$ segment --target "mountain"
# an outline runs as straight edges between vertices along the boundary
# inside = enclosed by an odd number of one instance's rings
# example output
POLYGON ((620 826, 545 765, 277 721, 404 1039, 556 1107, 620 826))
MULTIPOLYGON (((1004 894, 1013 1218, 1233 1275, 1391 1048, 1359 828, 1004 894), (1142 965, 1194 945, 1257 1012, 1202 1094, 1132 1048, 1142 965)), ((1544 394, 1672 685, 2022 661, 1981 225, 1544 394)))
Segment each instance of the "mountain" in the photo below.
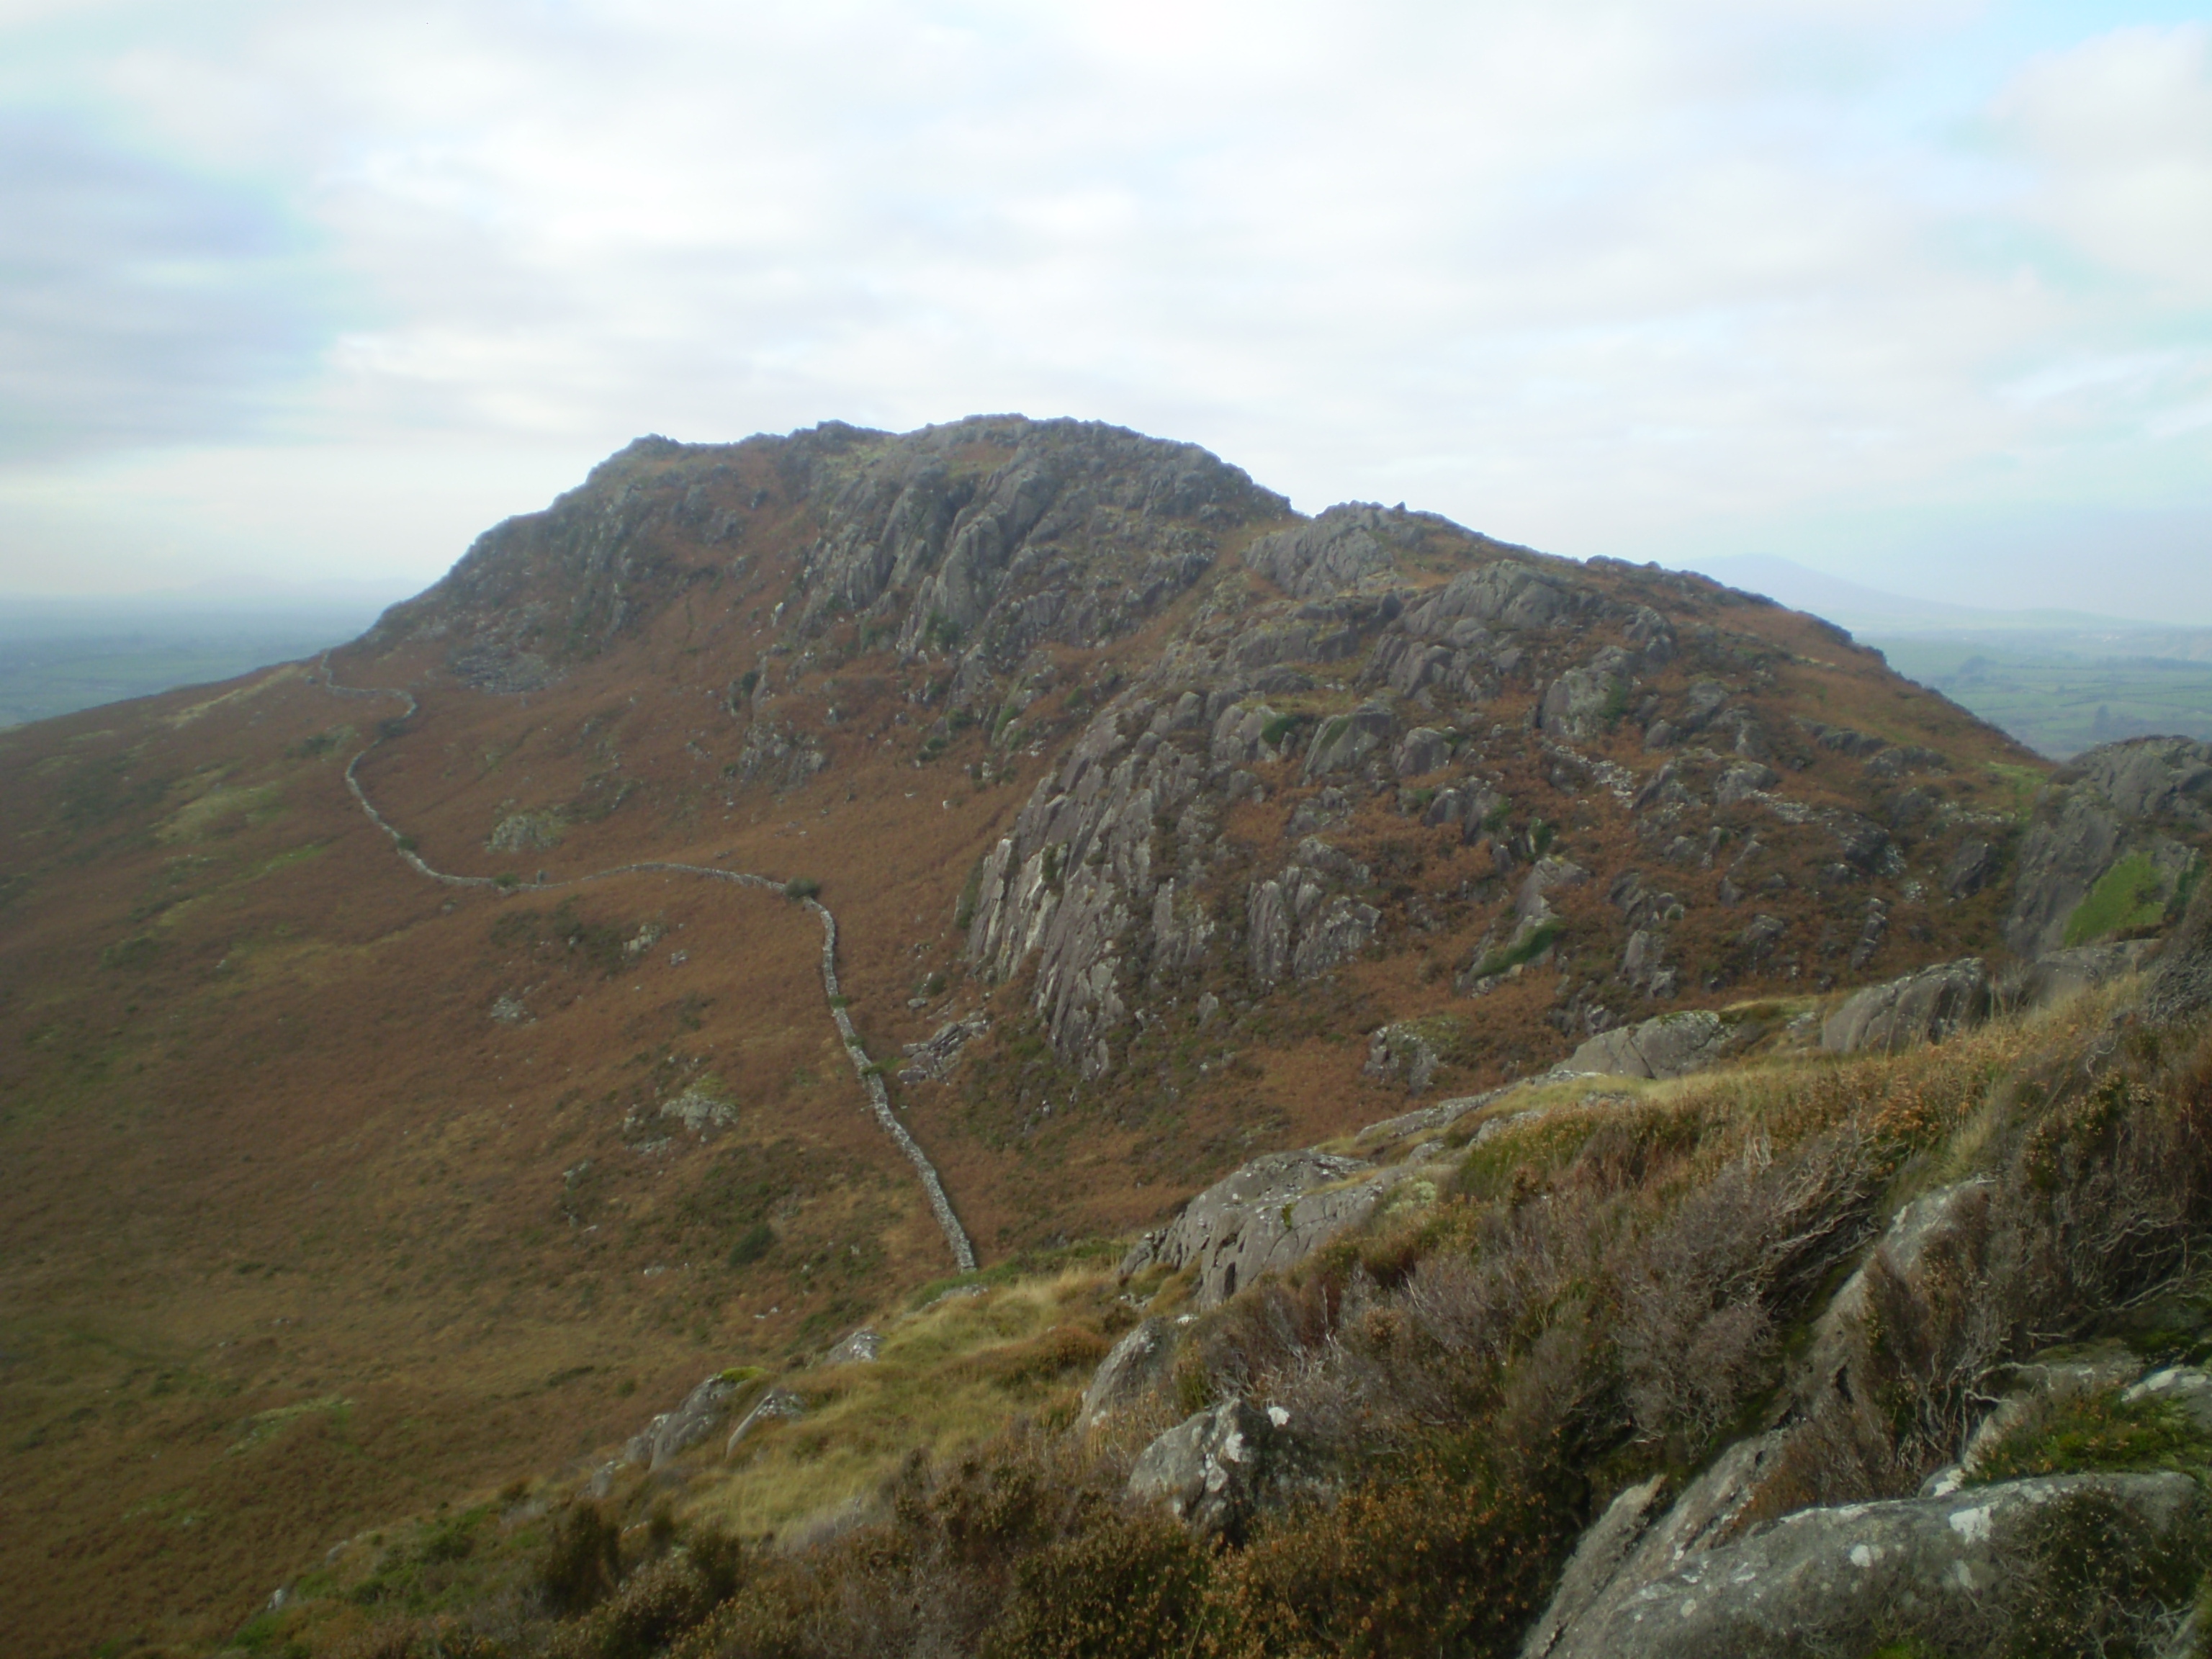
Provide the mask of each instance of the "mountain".
MULTIPOLYGON (((398 1516, 550 1469, 592 1470, 652 1413, 808 1364, 925 1285, 969 1290, 1027 1273, 990 1351, 944 1385, 982 1413, 1097 1358, 1125 1291, 1098 1267, 1255 1156, 1332 1152, 1364 1127, 1553 1073, 1656 1069, 1644 1034, 1698 1032, 1694 1063, 1807 1050, 1846 992, 1961 960, 1981 1004, 2121 974, 2188 904, 2201 864, 2212 762, 2186 742, 2114 744, 2060 770, 1809 615, 1656 565, 1556 559, 1415 511, 1349 503, 1310 519, 1206 451, 1093 424, 1000 416, 892 435, 836 424, 726 446, 640 439, 550 507, 489 530, 443 580, 323 657, 0 732, 0 1397, 17 1498, 0 1516, 0 1617, 34 1653, 138 1639, 194 1652, 228 1638, 275 1587, 381 1560, 346 1594, 437 1596, 472 1545, 449 1528, 409 1554, 381 1540, 398 1516)), ((787 1528, 863 1490, 896 1439, 880 1425, 817 1444, 758 1516, 787 1528)), ((960 1431, 902 1398, 896 1420, 960 1431)))

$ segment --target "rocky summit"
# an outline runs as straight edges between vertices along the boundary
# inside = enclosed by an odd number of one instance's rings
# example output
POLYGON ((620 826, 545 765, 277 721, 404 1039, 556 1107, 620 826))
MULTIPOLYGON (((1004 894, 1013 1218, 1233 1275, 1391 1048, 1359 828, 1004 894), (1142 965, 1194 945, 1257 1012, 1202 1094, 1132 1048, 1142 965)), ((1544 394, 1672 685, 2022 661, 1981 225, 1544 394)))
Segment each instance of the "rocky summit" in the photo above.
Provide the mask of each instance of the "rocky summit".
POLYGON ((2109 744, 2057 769, 1814 617, 1657 565, 1556 558, 1407 507, 1348 503, 1310 517, 1206 451, 1092 423, 999 416, 891 435, 837 424, 724 446, 640 439, 550 507, 487 531, 444 580, 327 657, 0 734, 0 1134, 8 1150, 0 1382, 16 1500, 0 1512, 0 1619, 24 1650, 416 1654, 2012 1652, 2038 1628, 2065 1651, 2190 1651, 2212 1447, 2193 1404, 2212 1340, 2196 1267, 2212 1233, 2202 868, 2212 832, 2212 749, 2176 738, 2109 744))

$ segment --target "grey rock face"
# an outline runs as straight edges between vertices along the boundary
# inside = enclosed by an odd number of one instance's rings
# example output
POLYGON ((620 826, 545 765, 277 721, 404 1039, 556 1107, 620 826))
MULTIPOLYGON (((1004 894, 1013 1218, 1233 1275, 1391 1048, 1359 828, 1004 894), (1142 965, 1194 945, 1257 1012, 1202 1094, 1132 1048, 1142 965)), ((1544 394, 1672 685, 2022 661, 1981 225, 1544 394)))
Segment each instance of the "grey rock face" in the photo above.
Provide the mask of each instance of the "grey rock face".
POLYGON ((2148 738, 2100 746, 2077 757, 2068 769, 2131 818, 2174 817, 2201 829, 2212 829, 2212 744, 2177 738, 2148 738))
POLYGON ((794 458, 824 522, 824 534, 801 574, 806 591, 802 632, 847 613, 896 622, 900 651, 909 655, 956 641, 1005 672, 1047 639, 1091 644, 1127 630, 1210 567, 1213 531, 1285 514, 1286 503, 1206 451, 1091 422, 981 418, 893 438, 851 432, 801 434, 794 458), (962 457, 981 445, 1011 452, 994 470, 981 473, 962 457))
POLYGON ((756 1428, 767 1422, 780 1419, 794 1419, 805 1416, 805 1401, 798 1395, 779 1389, 771 1388, 747 1411, 732 1429, 726 1443, 725 1455, 733 1449, 756 1428))
POLYGON ((725 1416, 729 1402, 740 1393, 743 1385, 728 1382, 719 1375, 707 1378, 696 1387, 674 1411, 659 1414, 625 1446, 625 1462, 633 1464, 645 1464, 656 1471, 683 1451, 707 1438, 725 1416))
POLYGON ((1937 1042, 1985 1021, 1994 1007, 1990 981, 1979 958, 1968 958, 1937 964, 1854 994, 1822 1023, 1821 1048, 1831 1054, 1873 1050, 1891 1053, 1922 1042, 1937 1042))
POLYGON ((1293 597, 1305 598, 1354 587, 1395 570, 1395 550, 1412 545, 1419 537, 1419 523, 1415 516, 1358 503, 1332 507, 1308 524, 1263 536, 1244 555, 1245 566, 1269 578, 1293 597))
POLYGON ((763 785, 777 790, 795 787, 830 766, 830 755, 811 734, 794 732, 787 723, 759 719, 750 726, 733 767, 732 778, 739 786, 763 785))
POLYGON ((2192 1018, 2212 1006, 2212 882, 2203 882, 2183 921, 2162 953, 2145 1002, 2146 1016, 2156 1022, 2170 1024, 2192 1018))
POLYGON ((1377 1029, 1370 1036, 1369 1054, 1362 1074, 1378 1080, 1401 1080, 1411 1094, 1425 1091, 1438 1068, 1465 1032, 1464 1022, 1450 1017, 1432 1017, 1422 1020, 1395 1023, 1377 1029))
POLYGON ((1176 1268, 1196 1262, 1200 1272, 1194 1304, 1202 1309, 1217 1305, 1264 1273, 1285 1270, 1345 1229, 1366 1219, 1400 1172, 1376 1170, 1363 1160, 1301 1150, 1267 1154, 1249 1163, 1194 1197, 1151 1249, 1151 1259, 1176 1268))
POLYGON ((1085 1427, 1097 1426, 1150 1390, 1166 1373, 1175 1346, 1171 1328, 1159 1317, 1148 1317, 1121 1336, 1097 1367, 1084 1395, 1078 1421, 1085 1427))
MULTIPOLYGON (((1249 957, 1253 977, 1262 985, 1316 977, 1366 948, 1381 923, 1381 914, 1373 907, 1334 890, 1340 880, 1354 872, 1364 880, 1365 872, 1358 866, 1343 868, 1339 866, 1304 862, 1289 866, 1277 877, 1255 883, 1248 904, 1249 957)), ((1310 840, 1299 848, 1302 859, 1318 844, 1310 840)))
POLYGON ((1623 1491, 1579 1542, 1550 1605, 1524 1638, 1521 1659, 1595 1659, 1611 1653, 1593 1633, 1608 1631, 1620 1610, 1634 1596, 1716 1547, 1732 1530, 1781 1449, 1781 1436, 1765 1435, 1733 1444, 1671 1504, 1662 1505, 1663 1476, 1623 1491))
POLYGON ((1387 703, 1370 702, 1343 715, 1337 716, 1323 724, 1308 755, 1304 775, 1310 779, 1346 771, 1389 742, 1395 728, 1395 718, 1387 703))
POLYGON ((1735 1033, 1716 1012, 1699 1010, 1660 1016, 1632 1027, 1621 1027, 1591 1038, 1578 1048, 1562 1068, 1569 1072, 1650 1079, 1673 1078, 1705 1068, 1725 1058, 1735 1033))
POLYGON ((1568 670, 1547 688, 1540 705, 1539 723, 1542 728, 1577 740, 1595 737, 1620 718, 1624 712, 1632 680, 1632 660, 1627 653, 1610 646, 1600 651, 1589 665, 1568 670))
POLYGON ((2045 1519, 2084 1500, 2118 1510, 2160 1540, 2177 1540, 2197 1522, 2203 1499, 2187 1475, 2160 1473, 2063 1475, 1974 1488, 1940 1498, 1909 1499, 1804 1510, 1754 1528, 1739 1540, 1692 1554, 1674 1570, 1571 1621, 1548 1648, 1523 1650, 1528 1659, 1648 1659, 1694 1654, 1704 1659, 1747 1659, 1779 1653, 1865 1652, 1899 1631, 1961 1619, 2000 1628, 2035 1570, 2033 1554, 2045 1519))
POLYGON ((1263 1411, 1239 1401, 1228 1401, 1200 1413, 1162 1434, 1139 1455, 1128 1480, 1127 1492, 1138 1503, 1160 1505, 1198 1536, 1237 1535, 1254 1512, 1282 1482, 1278 1450, 1279 1412, 1263 1411))
POLYGON ((2154 830, 2159 819, 2197 833, 2212 824, 2212 746, 2177 738, 2146 738, 2111 744, 2087 751, 2057 775, 2038 801, 2020 853, 2014 900, 2004 926, 2006 941, 2023 957, 2036 957, 2067 945, 2071 919, 2101 878, 2130 852, 2142 852, 2178 881, 2187 850, 2154 830))
POLYGON ((1798 1386, 1808 1401, 1831 1393, 1847 1398, 1860 1397, 1869 1385, 1854 1374, 1863 1355, 1871 1296, 1869 1267, 1875 1256, 1899 1280, 1916 1288, 1922 1283, 1923 1263, 1947 1254, 1985 1215, 1992 1188, 1988 1182, 1976 1179, 1936 1189, 1907 1202, 1891 1220, 1869 1259, 1852 1273, 1817 1318, 1798 1386))
POLYGON ((1990 842, 1977 839, 1969 839, 1960 842, 1945 865, 1940 878, 1944 890, 1954 898, 1967 897, 1986 886, 1997 870, 1998 857, 1990 842))
POLYGON ((1393 769, 1402 778, 1419 777, 1440 769, 1449 762, 1451 749, 1449 739, 1443 732, 1424 726, 1409 731, 1399 744, 1393 756, 1393 769))
POLYGON ((875 1362, 878 1357, 883 1338, 872 1328, 862 1327, 851 1333, 825 1355, 821 1363, 825 1367, 852 1364, 867 1364, 875 1362))

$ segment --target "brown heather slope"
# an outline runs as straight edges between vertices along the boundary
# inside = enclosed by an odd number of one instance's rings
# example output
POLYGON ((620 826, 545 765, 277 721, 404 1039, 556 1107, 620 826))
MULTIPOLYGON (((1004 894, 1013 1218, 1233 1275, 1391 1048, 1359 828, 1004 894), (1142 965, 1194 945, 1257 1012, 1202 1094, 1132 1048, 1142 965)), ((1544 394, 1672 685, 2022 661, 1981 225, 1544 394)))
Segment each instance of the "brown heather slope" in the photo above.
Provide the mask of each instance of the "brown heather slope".
POLYGON ((1550 561, 1414 514, 1335 510, 1311 525, 1204 453, 1102 428, 1003 418, 894 438, 839 427, 717 447, 641 440, 550 509, 490 532, 445 581, 322 665, 301 665, 0 733, 0 1410, 11 1496, 0 1515, 0 1623, 33 1655, 115 1638, 205 1641, 357 1528, 607 1445, 711 1369, 810 1352, 947 1262, 909 1168, 871 1119, 823 1006, 814 923, 775 895, 658 873, 531 891, 644 858, 818 881, 854 1022, 878 1060, 971 1012, 994 1022, 949 1077, 893 1091, 984 1257, 1137 1228, 1254 1151, 1309 1144, 1403 1108, 1405 1080, 1363 1075, 1370 1032, 1386 1021, 1443 1020, 1437 1090, 1465 1091, 1553 1064, 1588 1032, 1663 1009, 1798 996, 1972 951, 2004 954, 2005 880, 1947 893, 1940 876, 1977 839, 2001 869, 2048 766, 1816 620, 1656 568, 1550 561), (1271 978, 1250 945, 1255 905, 1316 828, 1351 863, 1322 873, 1327 902, 1372 910, 1364 937, 1271 978), (1398 689, 1383 665, 1455 576, 1497 568, 1563 596, 1549 617, 1495 614, 1473 657, 1398 689), (1081 795, 1085 756, 1195 778, 1174 814, 1161 791, 1043 830, 1054 797, 1081 795), (1514 906, 1547 859, 1578 866, 1518 971, 1467 994, 1515 935, 1514 906), (516 879, 514 890, 439 886, 407 866, 347 793, 347 761, 373 742, 356 775, 373 802, 438 870, 516 879), (1388 714, 1379 749, 1317 766, 1363 701, 1388 714), (690 1091, 733 1104, 734 1122, 700 1135, 659 1109, 690 1091), (1443 763, 1405 776, 1391 763, 1415 726, 1443 733, 1443 763), (1224 760, 1222 724, 1264 702, 1272 736, 1224 760), (1673 989, 1621 965, 1638 928, 1658 939, 1673 989), (1473 821, 1427 822, 1456 784, 1485 792, 1473 821), (1638 908, 1615 877, 1633 867, 1679 908, 1638 908), (1168 915, 1211 916, 1212 934, 1176 955, 1168 915), (420 708, 336 694, 329 681, 410 690, 420 708), (1068 1000, 1070 963, 1109 988, 1068 1000))

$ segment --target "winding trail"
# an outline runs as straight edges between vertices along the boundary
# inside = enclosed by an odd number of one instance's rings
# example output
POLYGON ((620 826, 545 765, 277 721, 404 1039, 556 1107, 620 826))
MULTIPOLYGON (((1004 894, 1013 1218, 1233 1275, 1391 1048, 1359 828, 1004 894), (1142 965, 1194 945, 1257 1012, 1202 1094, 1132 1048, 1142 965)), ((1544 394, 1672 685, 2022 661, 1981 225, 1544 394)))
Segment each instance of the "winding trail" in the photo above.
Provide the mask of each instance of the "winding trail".
MULTIPOLYGON (((843 1003, 836 969, 837 925, 829 908, 810 896, 798 901, 817 919, 823 931, 821 971, 830 1014, 878 1121, 914 1166, 960 1272, 974 1272, 976 1264, 971 1242, 953 1211, 936 1170, 919 1144, 893 1113, 881 1077, 862 1046, 843 1003)), ((452 886, 514 890, 491 878, 456 875, 435 869, 421 858, 407 837, 377 811, 357 777, 357 767, 387 736, 381 732, 351 758, 343 775, 347 786, 368 817, 392 839, 401 858, 422 877, 452 886)), ((526 891, 543 892, 629 874, 657 872, 685 874, 782 893, 786 884, 767 876, 672 861, 647 860, 624 865, 562 881, 530 884, 526 891)), ((325 655, 317 665, 323 684, 333 695, 362 698, 399 697, 407 704, 402 720, 412 718, 420 709, 416 698, 405 690, 353 688, 339 684, 331 675, 325 655)))

